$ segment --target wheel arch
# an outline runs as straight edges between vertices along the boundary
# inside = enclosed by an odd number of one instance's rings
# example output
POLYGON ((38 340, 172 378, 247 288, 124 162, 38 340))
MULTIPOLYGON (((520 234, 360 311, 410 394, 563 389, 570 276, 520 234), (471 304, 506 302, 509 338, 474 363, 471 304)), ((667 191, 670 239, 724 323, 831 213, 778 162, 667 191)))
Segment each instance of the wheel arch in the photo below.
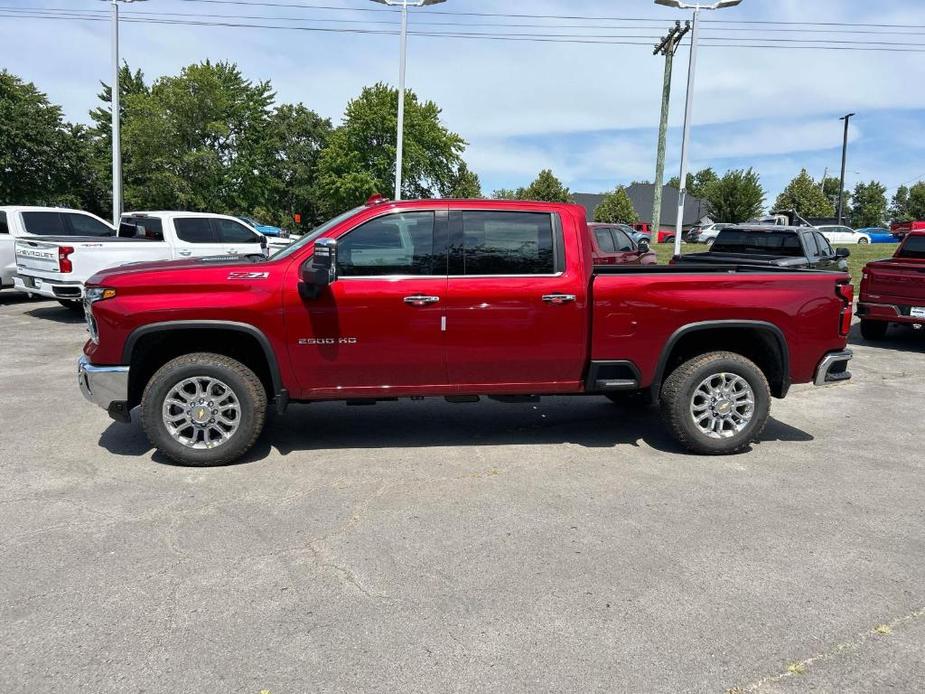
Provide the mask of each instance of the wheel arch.
POLYGON ((253 325, 230 321, 211 320, 207 321, 171 321, 154 323, 137 328, 129 336, 124 345, 122 363, 130 365, 129 390, 129 408, 139 403, 145 386, 157 369, 172 359, 185 354, 204 351, 217 353, 237 359, 253 370, 263 384, 269 399, 276 398, 278 409, 283 410, 288 401, 287 393, 283 387, 277 359, 270 342, 264 333, 253 325))
POLYGON ((773 397, 784 398, 790 386, 790 360, 789 347, 783 331, 772 323, 764 321, 736 320, 717 320, 687 324, 677 329, 669 338, 662 350, 650 390, 653 401, 658 401, 662 383, 669 373, 681 363, 698 355, 713 351, 728 351, 738 353, 753 361, 766 375, 773 397))

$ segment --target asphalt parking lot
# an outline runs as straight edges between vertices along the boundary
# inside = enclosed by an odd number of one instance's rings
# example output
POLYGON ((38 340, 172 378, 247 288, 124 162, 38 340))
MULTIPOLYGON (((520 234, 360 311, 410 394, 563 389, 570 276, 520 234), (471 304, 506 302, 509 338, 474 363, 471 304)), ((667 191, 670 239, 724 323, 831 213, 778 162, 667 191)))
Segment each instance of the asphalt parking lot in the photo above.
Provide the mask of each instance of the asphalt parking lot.
POLYGON ((421 692, 704 691, 817 692, 922 691, 925 686, 925 463, 921 429, 925 395, 925 335, 908 332, 874 348, 854 336, 853 382, 834 388, 796 387, 786 401, 775 401, 766 435, 750 452, 734 457, 702 458, 680 452, 652 411, 614 406, 602 398, 555 398, 532 404, 451 405, 435 400, 356 407, 332 404, 293 407, 285 418, 274 418, 246 462, 229 468, 191 469, 172 466, 151 450, 138 425, 118 425, 80 396, 74 366, 85 335, 82 321, 54 303, 33 301, 0 292, 0 473, 0 688, 5 692, 421 692))

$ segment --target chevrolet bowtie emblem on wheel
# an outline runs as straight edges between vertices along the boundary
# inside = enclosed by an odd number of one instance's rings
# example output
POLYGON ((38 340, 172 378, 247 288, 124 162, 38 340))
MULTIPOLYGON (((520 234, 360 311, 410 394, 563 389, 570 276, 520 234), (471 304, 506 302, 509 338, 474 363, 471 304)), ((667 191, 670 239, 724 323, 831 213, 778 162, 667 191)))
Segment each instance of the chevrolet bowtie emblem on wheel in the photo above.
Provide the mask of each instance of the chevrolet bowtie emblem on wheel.
POLYGON ((338 338, 301 338, 296 342, 300 345, 332 345, 336 344, 349 345, 358 343, 358 339, 354 337, 342 337, 338 338))

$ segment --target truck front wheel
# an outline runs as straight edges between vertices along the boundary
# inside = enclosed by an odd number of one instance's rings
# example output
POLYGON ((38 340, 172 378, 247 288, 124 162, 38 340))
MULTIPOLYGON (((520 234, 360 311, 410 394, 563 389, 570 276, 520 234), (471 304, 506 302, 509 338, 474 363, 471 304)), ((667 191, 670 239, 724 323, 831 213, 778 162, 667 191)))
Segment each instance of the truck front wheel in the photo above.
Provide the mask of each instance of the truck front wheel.
POLYGON ((192 353, 175 358, 160 368, 152 377, 145 388, 141 404, 141 417, 144 430, 152 445, 178 463, 190 466, 210 466, 227 464, 239 458, 251 448, 262 430, 266 416, 267 396, 261 381, 252 370, 239 362, 223 355, 208 353, 192 353))
POLYGON ((768 383, 763 373, 753 362, 738 354, 729 352, 712 352, 695 357, 677 367, 666 379, 661 390, 661 409, 663 417, 673 436, 684 446, 695 453, 717 455, 741 452, 757 439, 765 427, 770 408, 770 395, 768 383))

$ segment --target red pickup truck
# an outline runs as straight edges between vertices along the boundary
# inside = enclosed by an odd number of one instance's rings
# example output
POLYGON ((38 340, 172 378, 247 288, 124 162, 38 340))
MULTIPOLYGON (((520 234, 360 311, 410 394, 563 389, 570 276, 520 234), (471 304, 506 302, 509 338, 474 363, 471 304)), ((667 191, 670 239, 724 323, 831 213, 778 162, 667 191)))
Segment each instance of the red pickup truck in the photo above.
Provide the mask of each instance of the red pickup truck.
POLYGON ((846 273, 725 266, 706 267, 622 265, 594 268, 584 209, 577 205, 493 200, 424 200, 395 202, 375 201, 334 218, 268 259, 258 255, 139 264, 106 270, 91 278, 85 302, 90 337, 78 366, 78 382, 85 396, 125 423, 139 404, 142 426, 154 446, 183 465, 216 465, 235 460, 251 447, 263 428, 268 402, 281 414, 290 402, 393 400, 398 397, 442 396, 453 402, 473 402, 483 395, 506 401, 532 400, 541 395, 604 395, 615 399, 629 391, 645 391, 660 405, 669 429, 685 447, 704 454, 741 452, 760 434, 768 416, 771 396, 784 397, 792 383, 827 383, 848 380, 846 341, 852 310, 851 286, 846 273))
POLYGON ((870 262, 863 268, 858 307, 858 315, 861 319, 861 332, 864 339, 873 341, 885 338, 890 323, 905 324, 920 328, 925 324, 925 231, 908 232, 891 258, 870 262))

